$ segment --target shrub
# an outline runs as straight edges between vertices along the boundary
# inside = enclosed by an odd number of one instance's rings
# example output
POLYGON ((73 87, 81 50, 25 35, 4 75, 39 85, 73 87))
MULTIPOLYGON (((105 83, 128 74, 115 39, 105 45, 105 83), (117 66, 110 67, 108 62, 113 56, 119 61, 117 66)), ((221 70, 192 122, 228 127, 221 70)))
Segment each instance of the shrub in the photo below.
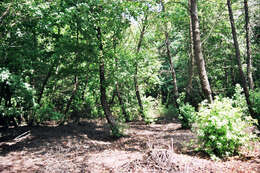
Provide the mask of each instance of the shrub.
POLYGON ((177 101, 179 105, 179 113, 180 113, 178 117, 178 118, 180 121, 182 125, 182 128, 186 128, 187 129, 191 128, 197 114, 194 107, 192 106, 188 103, 184 103, 185 93, 181 93, 177 101))
POLYGON ((55 111, 54 105, 53 105, 50 103, 46 104, 43 104, 39 109, 38 108, 35 115, 35 119, 37 123, 41 123, 45 121, 48 121, 52 120, 57 121, 61 121, 64 117, 64 115, 60 113, 55 111))
POLYGON ((198 137, 198 140, 200 147, 198 148, 203 150, 213 157, 214 156, 221 157, 230 156, 239 153, 239 147, 243 145, 247 145, 250 140, 254 137, 253 134, 245 130, 254 124, 252 123, 255 121, 248 116, 244 118, 242 111, 239 107, 232 107, 233 102, 232 99, 226 98, 219 99, 217 96, 212 104, 208 104, 207 102, 202 102, 200 111, 198 113, 193 129, 196 133, 198 137))
MULTIPOLYGON (((250 99, 252 103, 252 107, 254 111, 258 116, 259 118, 260 114, 260 88, 258 88, 253 91, 251 91, 250 95, 250 99)), ((260 118, 257 119, 260 120, 260 118)))
POLYGON ((240 108, 242 112, 245 116, 249 114, 248 107, 245 96, 243 93, 243 91, 242 87, 238 84, 236 84, 235 88, 235 92, 232 98, 232 103, 233 107, 235 107, 240 108))
POLYGON ((144 120, 147 124, 154 123, 156 120, 157 122, 159 111, 157 110, 158 108, 159 106, 160 108, 159 101, 149 96, 150 97, 144 97, 143 99, 144 113, 143 111, 144 115, 144 120))
POLYGON ((11 124, 11 120, 17 127, 21 122, 22 118, 26 120, 29 124, 33 121, 34 117, 33 118, 33 113, 35 110, 37 105, 34 100, 34 95, 35 91, 31 88, 29 84, 24 82, 20 76, 10 73, 8 69, 2 68, 0 68, 0 85, 1 83, 0 91, 1 95, 0 110, 0 119, 4 120, 3 124, 4 123, 5 123, 7 127, 11 124), (4 99, 4 101, 1 100, 4 99))

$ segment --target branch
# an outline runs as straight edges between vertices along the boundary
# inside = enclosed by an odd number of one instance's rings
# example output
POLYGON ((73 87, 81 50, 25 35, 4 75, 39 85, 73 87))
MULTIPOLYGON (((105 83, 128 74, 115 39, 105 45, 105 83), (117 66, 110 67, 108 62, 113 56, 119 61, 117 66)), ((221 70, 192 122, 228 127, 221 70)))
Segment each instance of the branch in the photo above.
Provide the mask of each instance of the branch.
POLYGON ((0 18, 0 25, 5 17, 6 17, 10 10, 11 5, 9 5, 5 12, 4 12, 0 18))

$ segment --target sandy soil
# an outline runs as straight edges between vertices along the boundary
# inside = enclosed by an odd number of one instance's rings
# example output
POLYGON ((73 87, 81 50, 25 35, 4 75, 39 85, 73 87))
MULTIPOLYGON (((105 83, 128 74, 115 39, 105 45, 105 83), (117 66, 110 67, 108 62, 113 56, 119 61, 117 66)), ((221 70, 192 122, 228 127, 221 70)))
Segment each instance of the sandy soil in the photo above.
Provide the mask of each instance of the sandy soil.
POLYGON ((219 162, 211 161, 206 154, 195 152, 193 147, 189 145, 189 141, 195 138, 194 134, 188 130, 181 129, 181 125, 175 121, 167 121, 161 120, 155 124, 147 125, 142 122, 134 122, 128 123, 128 127, 125 132, 126 136, 119 139, 110 138, 109 129, 104 121, 96 120, 81 121, 81 125, 70 124, 62 126, 58 126, 52 125, 32 128, 22 127, 18 129, 8 131, 9 137, 0 138, 0 172, 8 173, 11 172, 36 172, 40 173, 95 172, 171 172, 241 172, 260 173, 260 150, 257 145, 254 150, 242 157, 233 157, 228 160, 219 162))

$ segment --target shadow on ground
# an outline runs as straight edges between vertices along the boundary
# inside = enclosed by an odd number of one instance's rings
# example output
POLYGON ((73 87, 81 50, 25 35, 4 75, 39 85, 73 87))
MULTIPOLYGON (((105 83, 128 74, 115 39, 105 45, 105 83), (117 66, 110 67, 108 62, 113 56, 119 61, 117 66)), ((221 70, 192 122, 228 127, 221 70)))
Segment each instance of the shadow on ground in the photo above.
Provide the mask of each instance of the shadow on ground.
POLYGON ((21 127, 14 129, 10 129, 7 131, 2 131, 1 134, 6 133, 7 135, 1 138, 0 145, 0 156, 4 156, 11 152, 26 150, 34 151, 38 151, 42 149, 49 148, 45 146, 62 146, 62 144, 65 149, 69 138, 71 144, 78 143, 83 143, 87 146, 89 146, 88 150, 95 150, 99 151, 104 150, 109 146, 106 146, 106 142, 112 142, 116 140, 110 136, 109 127, 105 125, 106 126, 101 126, 94 122, 89 122, 83 121, 80 125, 72 124, 63 125, 54 127, 47 126, 29 127, 21 127), (22 140, 16 138, 20 135, 27 132, 29 134, 28 137, 22 140), (104 142, 104 145, 93 145, 92 141, 99 141, 104 142))

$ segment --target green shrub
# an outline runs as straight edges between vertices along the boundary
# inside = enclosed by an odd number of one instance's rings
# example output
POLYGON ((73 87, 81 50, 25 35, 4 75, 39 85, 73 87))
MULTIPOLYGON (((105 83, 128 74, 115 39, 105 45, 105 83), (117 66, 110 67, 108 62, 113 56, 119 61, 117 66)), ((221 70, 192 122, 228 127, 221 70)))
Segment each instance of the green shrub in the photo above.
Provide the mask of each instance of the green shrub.
POLYGON ((208 104, 207 102, 202 102, 200 111, 199 111, 193 127, 193 131, 195 131, 198 137, 198 141, 200 145, 199 149, 203 150, 213 157, 221 157, 230 156, 239 153, 239 147, 243 145, 247 145, 250 140, 254 137, 252 133, 247 130, 253 123, 255 121, 248 116, 244 117, 241 108, 232 106, 233 102, 232 99, 226 98, 219 99, 217 96, 212 104, 208 104))
POLYGON ((158 120, 159 111, 157 110, 159 106, 159 101, 155 99, 152 97, 145 97, 143 98, 144 112, 144 121, 148 124, 153 123, 158 120))
POLYGON ((35 115, 35 119, 37 123, 41 123, 45 121, 49 121, 52 120, 57 121, 61 121, 64 117, 64 115, 60 113, 55 111, 54 105, 53 105, 49 103, 48 104, 44 104, 38 109, 37 110, 35 115))
POLYGON ((182 125, 182 128, 186 128, 187 129, 191 128, 196 116, 197 116, 197 114, 194 107, 192 106, 188 103, 184 103, 185 93, 181 93, 177 101, 179 105, 179 113, 180 113, 178 117, 178 118, 180 121, 182 125))
POLYGON ((238 84, 236 84, 235 88, 235 92, 232 98, 232 103, 233 107, 235 107, 240 108, 242 112, 245 116, 249 115, 248 107, 247 104, 245 96, 243 93, 243 91, 242 87, 238 84))
POLYGON ((0 91, 4 93, 8 91, 9 93, 9 98, 3 98, 0 103, 0 119, 3 119, 7 121, 5 122, 7 126, 12 122, 7 122, 9 121, 13 121, 17 122, 14 124, 18 125, 20 124, 22 119, 26 120, 28 124, 32 123, 34 119, 34 114, 33 114, 37 106, 35 102, 34 97, 35 91, 31 88, 29 84, 24 82, 21 76, 16 75, 9 72, 9 70, 4 68, 0 68, 0 82, 3 87, 1 86, 1 91, 0 91), (8 90, 4 90, 2 91, 4 87, 8 87, 8 90), (7 104, 6 103, 7 101, 11 103, 7 104))
MULTIPOLYGON (((260 114, 260 88, 258 88, 253 91, 251 91, 250 95, 250 99, 252 103, 252 107, 254 111, 257 115, 259 118, 260 114)), ((260 118, 257 119, 260 120, 260 118)))

